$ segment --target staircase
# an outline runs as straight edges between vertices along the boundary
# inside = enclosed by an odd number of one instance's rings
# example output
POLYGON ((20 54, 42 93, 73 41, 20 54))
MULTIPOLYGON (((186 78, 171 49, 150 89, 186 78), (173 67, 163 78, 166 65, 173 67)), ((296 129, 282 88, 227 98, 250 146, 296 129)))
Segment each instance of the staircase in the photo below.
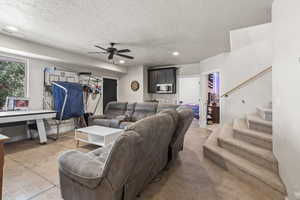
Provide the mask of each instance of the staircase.
POLYGON ((286 195, 286 189, 278 174, 278 163, 272 151, 272 108, 264 108, 258 107, 256 113, 247 115, 245 119, 238 119, 234 120, 233 124, 227 124, 213 132, 204 145, 204 156, 214 162, 221 167, 243 180, 248 182, 264 192, 273 200, 284 200, 286 195))

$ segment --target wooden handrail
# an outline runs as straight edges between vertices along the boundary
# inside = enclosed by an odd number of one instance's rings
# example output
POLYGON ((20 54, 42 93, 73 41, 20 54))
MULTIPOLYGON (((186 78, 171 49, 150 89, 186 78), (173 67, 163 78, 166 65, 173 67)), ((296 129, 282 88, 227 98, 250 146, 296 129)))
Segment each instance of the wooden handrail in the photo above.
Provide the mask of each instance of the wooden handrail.
POLYGON ((227 97, 234 92, 239 89, 245 86, 251 82, 261 77, 267 73, 272 71, 272 66, 267 68, 255 75, 245 81, 244 81, 232 89, 223 94, 221 97, 227 97))

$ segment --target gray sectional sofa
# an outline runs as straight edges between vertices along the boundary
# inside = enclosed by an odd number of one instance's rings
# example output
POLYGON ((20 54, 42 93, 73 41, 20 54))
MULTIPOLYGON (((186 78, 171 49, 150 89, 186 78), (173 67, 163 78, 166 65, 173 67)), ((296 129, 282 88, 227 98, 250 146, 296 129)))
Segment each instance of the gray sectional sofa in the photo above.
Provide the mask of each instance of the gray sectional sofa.
POLYGON ((115 102, 109 102, 106 107, 103 115, 94 116, 89 119, 89 125, 98 125, 115 128, 121 128, 123 129, 127 126, 137 121, 147 117, 155 114, 163 110, 171 109, 174 110, 180 107, 179 105, 171 104, 161 104, 148 102, 140 103, 115 102))
POLYGON ((114 126, 118 123, 120 127, 123 122, 129 123, 114 144, 88 153, 83 153, 76 151, 69 151, 60 156, 59 161, 59 166, 60 182, 62 197, 66 200, 134 200, 149 183, 170 163, 177 158, 178 152, 182 150, 183 146, 184 136, 192 121, 193 117, 192 111, 188 109, 182 109, 178 106, 162 105, 150 103, 131 104, 112 102, 106 110, 105 116, 94 118, 90 123, 107 123, 104 125, 114 126), (123 121, 125 119, 129 121, 123 121))

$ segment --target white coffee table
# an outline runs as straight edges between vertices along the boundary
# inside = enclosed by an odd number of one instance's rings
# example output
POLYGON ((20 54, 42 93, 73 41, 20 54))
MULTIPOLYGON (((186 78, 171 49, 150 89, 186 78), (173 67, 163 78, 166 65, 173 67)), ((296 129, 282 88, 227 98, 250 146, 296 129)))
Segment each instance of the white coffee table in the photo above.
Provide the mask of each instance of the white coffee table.
POLYGON ((104 147, 114 142, 117 138, 123 131, 122 129, 118 129, 100 126, 91 126, 87 127, 78 129, 75 130, 75 139, 77 142, 77 146, 79 143, 79 141, 104 147))

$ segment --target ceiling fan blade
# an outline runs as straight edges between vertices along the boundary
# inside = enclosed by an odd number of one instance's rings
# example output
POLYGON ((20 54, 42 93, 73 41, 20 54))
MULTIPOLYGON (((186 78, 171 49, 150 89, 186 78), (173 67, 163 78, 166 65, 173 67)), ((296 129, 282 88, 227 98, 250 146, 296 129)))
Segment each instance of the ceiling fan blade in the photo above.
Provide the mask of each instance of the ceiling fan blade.
POLYGON ((128 49, 121 49, 123 50, 119 50, 116 52, 121 53, 125 53, 132 52, 128 49))
POLYGON ((134 57, 122 54, 117 53, 119 54, 116 55, 130 59, 134 59, 134 57))
POLYGON ((113 59, 114 53, 110 53, 108 57, 109 60, 113 59))
POLYGON ((99 48, 105 51, 106 51, 108 50, 98 45, 95 45, 95 47, 99 48))
POLYGON ((88 52, 88 54, 106 54, 106 52, 88 52))

